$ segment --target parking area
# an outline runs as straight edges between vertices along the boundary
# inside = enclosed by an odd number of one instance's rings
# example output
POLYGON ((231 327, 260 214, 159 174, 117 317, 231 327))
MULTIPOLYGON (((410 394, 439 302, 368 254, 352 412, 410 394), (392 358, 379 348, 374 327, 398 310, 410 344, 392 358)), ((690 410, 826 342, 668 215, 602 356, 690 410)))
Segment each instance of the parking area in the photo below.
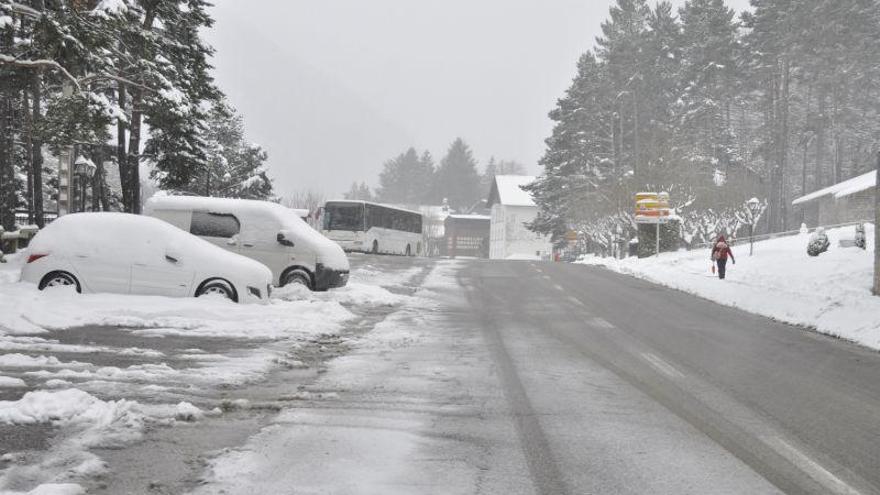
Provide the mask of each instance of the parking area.
POLYGON ((155 493, 175 493, 197 481, 200 454, 235 445, 261 427, 268 415, 303 397, 308 384, 323 373, 327 360, 346 353, 350 344, 410 299, 433 264, 429 259, 352 254, 351 281, 344 289, 313 293, 300 286, 277 289, 268 305, 236 305, 228 301, 134 296, 81 295, 62 289, 43 292, 16 282, 15 271, 22 264, 21 254, 10 257, 0 273, 0 292, 15 293, 19 304, 0 304, 0 489, 25 490, 40 483, 61 479, 90 484, 91 493, 127 493, 147 484, 158 468, 167 472, 155 493), (159 466, 144 467, 145 455, 159 466), (113 471, 112 480, 97 475, 113 471), (76 310, 87 305, 91 311, 76 310), (72 308, 68 315, 58 313, 72 308))

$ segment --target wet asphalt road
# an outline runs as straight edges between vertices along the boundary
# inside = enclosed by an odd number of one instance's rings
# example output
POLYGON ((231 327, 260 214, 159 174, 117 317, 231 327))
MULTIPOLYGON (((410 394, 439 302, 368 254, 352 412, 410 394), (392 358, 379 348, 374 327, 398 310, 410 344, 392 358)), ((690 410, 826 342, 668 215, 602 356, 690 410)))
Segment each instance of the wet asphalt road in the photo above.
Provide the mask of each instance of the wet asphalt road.
POLYGON ((490 347, 510 406, 536 493, 763 493, 778 490, 787 493, 834 494, 880 494, 880 354, 857 346, 597 268, 556 263, 472 262, 459 272, 459 281, 469 292, 472 311, 459 317, 481 328, 490 347), (612 373, 611 382, 596 369, 612 373))
MULTIPOLYGON (((459 390, 447 391, 461 401, 471 396, 470 407, 481 408, 471 419, 445 418, 433 423, 440 433, 471 438, 470 455, 454 454, 481 473, 472 493, 611 494, 756 494, 761 493, 880 494, 880 353, 600 269, 566 264, 460 260, 457 280, 462 302, 439 313, 449 341, 463 361, 459 390)), ((206 404, 231 394, 264 406, 187 426, 148 432, 144 442, 113 452, 97 452, 110 461, 111 477, 91 487, 94 493, 179 493, 197 485, 206 453, 243 443, 284 403, 277 399, 313 381, 326 360, 347 351, 328 340, 316 342, 313 355, 300 356, 311 368, 278 372, 258 387, 217 391, 218 396, 195 398, 206 404)), ((164 361, 180 367, 169 350, 195 347, 221 353, 265 343, 173 337, 153 340, 118 329, 95 327, 65 331, 52 336, 63 343, 165 350, 164 361)), ((0 452, 52 448, 52 427, 0 427, 0 452)), ((353 256, 353 263, 389 273, 419 267, 422 274, 395 291, 414 291, 434 261, 414 258, 353 256)), ((143 362, 146 358, 97 353, 86 356, 56 354, 59 358, 122 366, 143 362)), ((368 332, 394 308, 366 314, 349 331, 368 332)))

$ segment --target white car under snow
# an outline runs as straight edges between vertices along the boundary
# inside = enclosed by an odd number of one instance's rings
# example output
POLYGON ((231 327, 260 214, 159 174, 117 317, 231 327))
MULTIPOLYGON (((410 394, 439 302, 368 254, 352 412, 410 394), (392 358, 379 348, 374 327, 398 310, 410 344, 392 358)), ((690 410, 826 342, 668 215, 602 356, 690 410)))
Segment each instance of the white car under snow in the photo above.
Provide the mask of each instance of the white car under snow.
POLYGON ((241 303, 267 301, 273 276, 268 268, 258 262, 229 252, 158 219, 122 213, 79 213, 61 217, 39 232, 30 243, 27 260, 20 273, 22 281, 34 283, 41 289, 56 286, 74 286, 78 292, 98 292, 186 297, 216 294, 241 303))
POLYGON ((248 257, 266 265, 273 273, 275 285, 280 287, 292 283, 298 283, 314 290, 321 291, 346 286, 350 270, 348 258, 341 247, 305 223, 300 217, 301 213, 272 202, 240 199, 182 196, 155 196, 146 202, 145 214, 158 218, 200 237, 223 249, 248 257))

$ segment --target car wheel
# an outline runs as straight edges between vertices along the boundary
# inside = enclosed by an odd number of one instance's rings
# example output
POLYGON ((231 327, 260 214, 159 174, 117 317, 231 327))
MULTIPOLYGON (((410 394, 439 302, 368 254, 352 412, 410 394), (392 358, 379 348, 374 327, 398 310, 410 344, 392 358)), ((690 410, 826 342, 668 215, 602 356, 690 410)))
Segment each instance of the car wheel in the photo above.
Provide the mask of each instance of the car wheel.
POLYGON ((374 240, 372 244, 372 254, 378 254, 379 251, 378 242, 377 240, 374 240))
POLYGON ((288 272, 284 277, 281 285, 284 286, 291 284, 298 284, 304 286, 312 291, 312 282, 309 273, 301 269, 295 269, 288 272))
POLYGON ((199 297, 207 295, 219 295, 237 303, 237 299, 235 291, 229 283, 223 280, 215 279, 204 282, 196 292, 195 297, 199 297))
POLYGON ((69 273, 61 271, 55 271, 57 272, 52 272, 43 277, 38 286, 41 291, 49 287, 53 287, 74 286, 77 293, 81 293, 81 287, 77 279, 69 273))

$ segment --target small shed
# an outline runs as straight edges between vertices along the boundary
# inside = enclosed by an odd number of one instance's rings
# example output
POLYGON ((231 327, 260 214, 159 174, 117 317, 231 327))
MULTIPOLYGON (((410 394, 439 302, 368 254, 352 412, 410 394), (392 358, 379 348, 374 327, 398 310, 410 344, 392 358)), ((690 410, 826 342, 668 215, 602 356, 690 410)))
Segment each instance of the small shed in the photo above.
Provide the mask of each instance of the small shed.
POLYGON ((526 225, 535 219, 538 213, 538 208, 531 194, 521 188, 535 181, 535 176, 497 175, 493 180, 487 204, 491 211, 490 230, 490 243, 489 258, 494 259, 539 259, 549 257, 553 251, 549 236, 538 234, 528 229, 526 225))
POLYGON ((452 257, 462 256, 469 257, 489 258, 490 217, 482 215, 452 215, 447 217, 444 224, 445 240, 441 250, 441 255, 452 257))
POLYGON ((858 221, 870 220, 874 218, 874 191, 876 183, 876 171, 872 171, 813 192, 793 200, 792 205, 803 209, 805 222, 811 225, 825 226, 858 221))

